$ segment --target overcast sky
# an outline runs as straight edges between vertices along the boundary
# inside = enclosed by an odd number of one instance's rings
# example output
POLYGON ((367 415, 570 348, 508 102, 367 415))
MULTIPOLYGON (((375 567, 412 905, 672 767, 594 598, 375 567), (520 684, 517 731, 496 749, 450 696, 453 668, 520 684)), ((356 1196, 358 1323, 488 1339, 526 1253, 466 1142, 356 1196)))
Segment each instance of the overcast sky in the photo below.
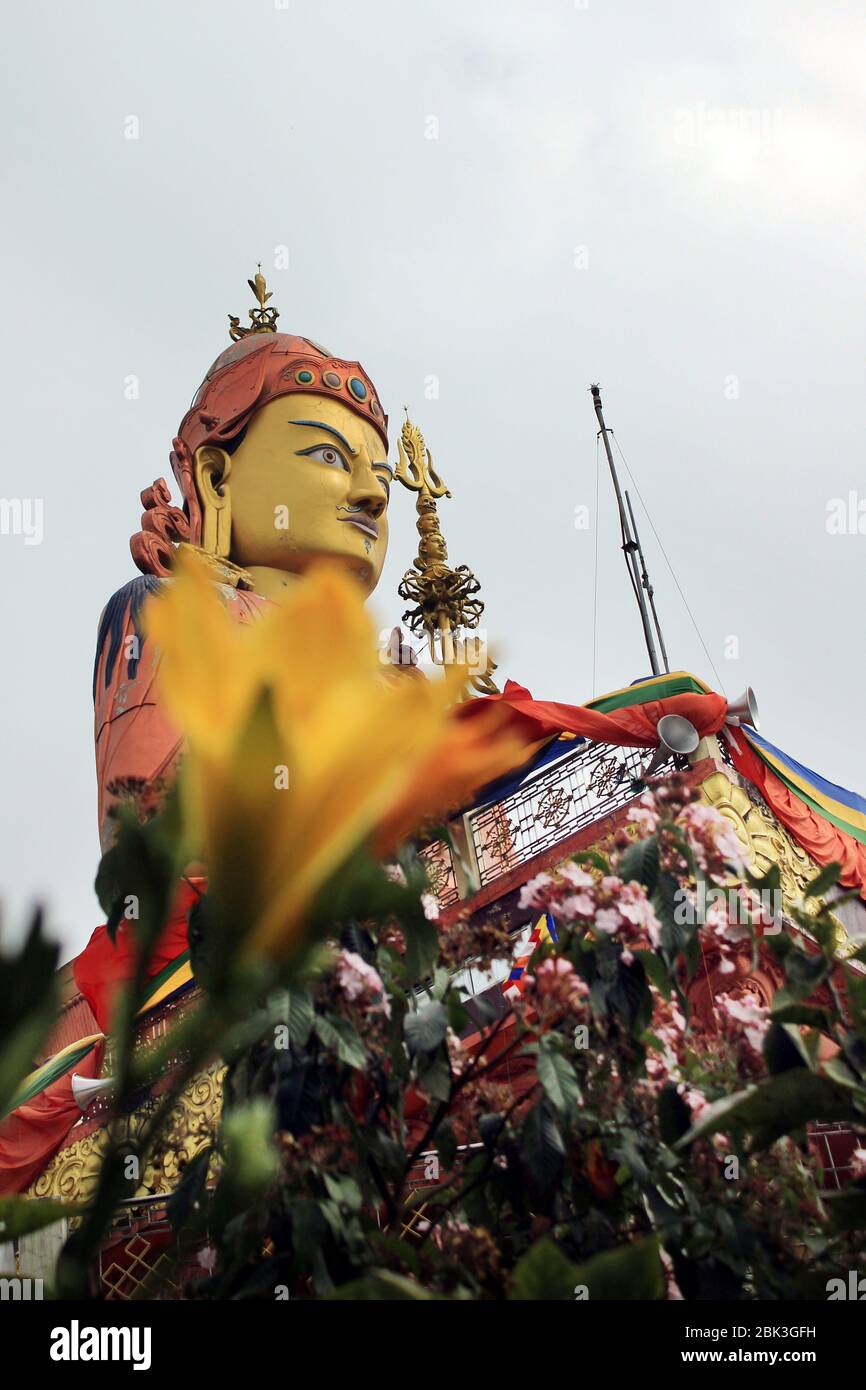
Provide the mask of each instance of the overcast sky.
MULTIPOLYGON (((142 488, 166 474, 171 439, 208 364, 226 344, 227 312, 247 316, 247 278, 261 259, 285 330, 308 335, 368 369, 397 428, 408 404, 455 496, 440 509, 453 563, 468 562, 480 578, 502 670, 542 697, 579 703, 593 694, 596 423, 586 386, 601 381, 606 409, 727 694, 754 685, 767 738, 832 780, 864 792, 862 597, 866 535, 828 533, 827 504, 854 491, 864 499, 864 167, 866 16, 862 3, 515 0, 325 0, 91 1, 19 7, 7 16, 0 99, 4 146, 3 431, 0 498, 43 501, 43 543, 0 534, 2 801, 0 884, 8 932, 19 929, 28 903, 42 898, 70 956, 101 920, 92 885, 98 854, 90 684, 97 618, 108 596, 136 573, 128 551, 142 488)), ((604 472, 600 487, 596 694, 648 673, 640 629, 619 549, 612 489, 604 472)), ((672 663, 717 682, 642 511, 637 513, 672 663)), ((396 583, 416 552, 412 498, 398 488, 392 501, 391 553, 374 605, 380 623, 400 619, 396 583)))

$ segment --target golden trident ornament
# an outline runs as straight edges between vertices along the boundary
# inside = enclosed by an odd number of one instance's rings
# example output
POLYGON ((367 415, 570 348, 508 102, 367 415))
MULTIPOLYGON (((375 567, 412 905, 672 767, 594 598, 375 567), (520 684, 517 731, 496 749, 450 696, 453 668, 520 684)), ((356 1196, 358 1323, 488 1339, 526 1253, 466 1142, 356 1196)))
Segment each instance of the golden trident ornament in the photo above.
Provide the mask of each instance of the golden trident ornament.
POLYGON ((440 666, 464 661, 475 670, 470 682, 480 693, 494 693, 497 689, 489 674, 496 668, 487 653, 483 639, 462 637, 461 629, 476 629, 485 605, 476 597, 481 585, 467 565, 461 565, 454 569, 448 563, 447 547, 440 527, 436 500, 453 495, 436 470, 419 428, 411 422, 407 410, 398 445, 399 459, 394 476, 417 496, 416 504, 419 539, 418 555, 398 587, 400 597, 414 605, 405 612, 402 619, 414 634, 425 633, 431 660, 440 666))

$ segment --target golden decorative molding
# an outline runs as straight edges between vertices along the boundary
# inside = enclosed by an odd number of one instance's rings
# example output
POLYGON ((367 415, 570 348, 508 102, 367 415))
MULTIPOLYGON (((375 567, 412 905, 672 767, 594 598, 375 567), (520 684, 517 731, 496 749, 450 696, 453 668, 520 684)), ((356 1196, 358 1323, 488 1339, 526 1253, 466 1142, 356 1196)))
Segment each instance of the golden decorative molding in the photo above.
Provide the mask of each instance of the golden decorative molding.
MULTIPOLYGON (((757 875, 764 876, 774 863, 779 869, 783 908, 794 903, 809 915, 818 915, 821 905, 818 898, 804 898, 805 887, 819 873, 819 867, 793 839, 767 808, 757 805, 742 787, 732 782, 726 773, 718 771, 711 774, 700 786, 702 800, 730 821, 743 848, 745 860, 757 875)), ((851 941, 841 921, 834 916, 837 955, 844 956, 857 949, 857 943, 851 941)))
MULTIPOLYGON (((133 1196, 139 1198, 171 1194, 189 1163, 215 1139, 221 1113, 223 1080, 227 1067, 216 1061, 187 1085, 164 1130, 155 1149, 148 1157, 141 1182, 133 1196)), ((49 1197, 74 1202, 85 1202, 94 1194, 103 1153, 108 1142, 108 1128, 103 1126, 58 1152, 24 1195, 37 1198, 49 1197)), ((136 1139, 147 1122, 146 1112, 134 1112, 119 1122, 121 1138, 136 1139)))

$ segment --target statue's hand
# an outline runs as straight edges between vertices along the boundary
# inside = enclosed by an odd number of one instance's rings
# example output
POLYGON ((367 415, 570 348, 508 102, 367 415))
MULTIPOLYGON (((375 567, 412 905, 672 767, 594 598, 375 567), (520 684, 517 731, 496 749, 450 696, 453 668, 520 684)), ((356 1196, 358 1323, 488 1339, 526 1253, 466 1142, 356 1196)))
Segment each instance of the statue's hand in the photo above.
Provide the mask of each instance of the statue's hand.
POLYGON ((391 631, 386 642, 380 650, 380 657, 384 665, 414 674, 422 674, 418 669, 418 658, 400 626, 395 626, 391 631))

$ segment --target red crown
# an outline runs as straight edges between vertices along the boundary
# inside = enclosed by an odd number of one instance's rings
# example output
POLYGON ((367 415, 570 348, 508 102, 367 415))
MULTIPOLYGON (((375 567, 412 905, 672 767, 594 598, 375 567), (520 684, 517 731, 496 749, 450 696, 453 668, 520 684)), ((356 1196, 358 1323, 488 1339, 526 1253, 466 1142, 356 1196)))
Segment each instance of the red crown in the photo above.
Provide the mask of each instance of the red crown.
POLYGON ((210 368, 178 432, 192 453, 203 444, 229 441, 247 423, 252 413, 279 396, 301 392, 336 398, 375 427, 388 450, 387 421, 373 383, 359 363, 332 357, 324 348, 307 338, 275 332, 261 332, 245 337, 221 353, 210 368))

